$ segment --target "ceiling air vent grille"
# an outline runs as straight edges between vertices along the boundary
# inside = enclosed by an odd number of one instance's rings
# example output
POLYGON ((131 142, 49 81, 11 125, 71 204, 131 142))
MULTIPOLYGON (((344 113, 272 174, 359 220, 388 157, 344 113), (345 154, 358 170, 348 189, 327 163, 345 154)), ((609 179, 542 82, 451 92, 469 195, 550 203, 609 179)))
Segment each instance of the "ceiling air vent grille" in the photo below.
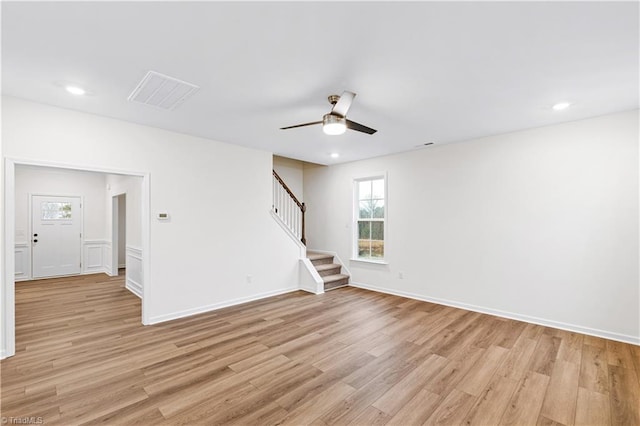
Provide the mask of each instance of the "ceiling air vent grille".
POLYGON ((129 96, 127 100, 144 104, 166 110, 173 110, 200 89, 199 87, 190 83, 153 71, 149 71, 129 96))

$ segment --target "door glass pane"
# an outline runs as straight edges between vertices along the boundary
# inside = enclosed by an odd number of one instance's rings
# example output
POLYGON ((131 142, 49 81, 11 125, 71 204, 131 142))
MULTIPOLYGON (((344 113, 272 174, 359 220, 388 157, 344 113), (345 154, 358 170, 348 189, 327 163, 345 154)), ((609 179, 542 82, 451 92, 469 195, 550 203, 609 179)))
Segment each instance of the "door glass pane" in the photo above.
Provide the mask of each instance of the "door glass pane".
POLYGON ((67 202, 41 202, 41 220, 52 220, 71 219, 72 217, 71 203, 67 202))
POLYGON ((377 199, 383 199, 385 194, 384 193, 384 179, 379 179, 372 181, 372 198, 377 199))
POLYGON ((358 191, 359 199, 362 200, 371 199, 371 181, 363 181, 358 183, 359 187, 359 193, 358 191))

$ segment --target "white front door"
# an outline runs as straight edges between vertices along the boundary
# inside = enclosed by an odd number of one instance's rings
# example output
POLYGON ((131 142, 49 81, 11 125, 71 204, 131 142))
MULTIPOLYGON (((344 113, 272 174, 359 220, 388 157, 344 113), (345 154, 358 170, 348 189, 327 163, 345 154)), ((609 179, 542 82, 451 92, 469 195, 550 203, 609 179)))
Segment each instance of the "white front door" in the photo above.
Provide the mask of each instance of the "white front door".
POLYGON ((32 278, 38 278, 76 274, 80 274, 81 252, 81 208, 80 197, 32 196, 32 278))

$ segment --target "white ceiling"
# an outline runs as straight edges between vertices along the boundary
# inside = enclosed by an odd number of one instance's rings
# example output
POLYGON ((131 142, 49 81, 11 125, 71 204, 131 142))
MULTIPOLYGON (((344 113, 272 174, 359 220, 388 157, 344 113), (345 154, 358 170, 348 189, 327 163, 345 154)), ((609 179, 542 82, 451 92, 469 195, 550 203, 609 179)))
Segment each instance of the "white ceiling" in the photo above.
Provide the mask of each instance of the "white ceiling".
POLYGON ((639 108, 639 45, 638 2, 616 3, 602 2, 390 3, 386 2, 318 3, 208 3, 118 2, 20 3, 2 2, 2 89, 4 94, 231 143, 268 150, 280 155, 322 164, 331 164, 409 150, 427 142, 446 143, 639 108), (149 69, 199 85, 202 89, 173 112, 126 101, 128 96, 149 69), (318 120, 331 108, 325 97, 345 90, 358 93, 348 118, 379 130, 373 137, 348 130, 343 136, 325 136, 319 126, 282 131, 279 127, 318 120), (63 81, 78 84, 92 92, 92 96, 74 97, 60 88, 63 81), (574 105, 561 113, 549 107, 559 101, 570 101, 574 105), (337 160, 329 157, 333 151, 341 154, 337 160))

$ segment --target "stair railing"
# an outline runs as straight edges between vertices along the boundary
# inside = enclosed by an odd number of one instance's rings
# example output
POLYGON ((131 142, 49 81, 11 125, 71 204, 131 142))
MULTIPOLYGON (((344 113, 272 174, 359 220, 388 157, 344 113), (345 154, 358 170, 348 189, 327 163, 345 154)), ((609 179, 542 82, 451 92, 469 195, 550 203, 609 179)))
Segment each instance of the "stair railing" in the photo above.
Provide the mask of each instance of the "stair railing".
POLYGON ((305 230, 305 214, 306 208, 305 204, 300 202, 278 174, 273 169, 273 201, 272 208, 274 212, 288 228, 302 243, 306 245, 305 230))

